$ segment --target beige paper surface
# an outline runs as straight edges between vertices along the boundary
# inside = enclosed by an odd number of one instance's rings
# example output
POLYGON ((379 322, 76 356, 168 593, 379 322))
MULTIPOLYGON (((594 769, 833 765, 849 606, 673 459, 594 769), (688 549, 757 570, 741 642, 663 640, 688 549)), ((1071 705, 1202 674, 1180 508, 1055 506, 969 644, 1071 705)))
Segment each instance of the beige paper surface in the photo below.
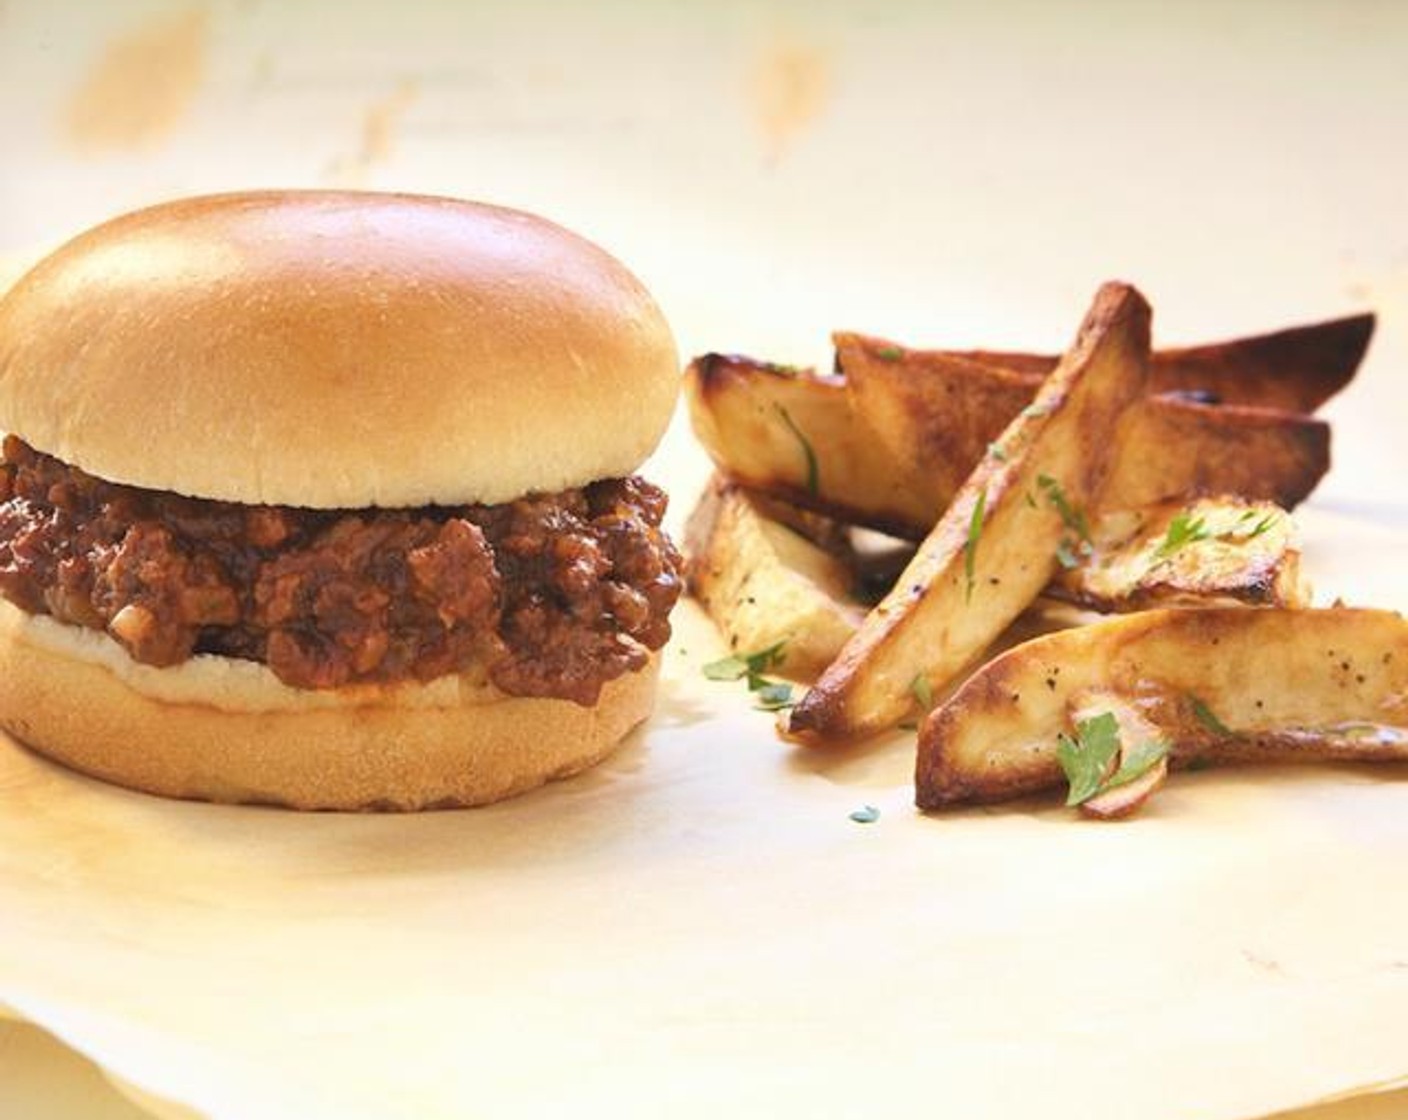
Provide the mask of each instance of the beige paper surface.
MULTIPOLYGON (((1397 886, 1408 851, 1403 775, 1350 767, 1180 775, 1141 819, 1114 827, 1082 823, 1050 802, 924 818, 910 808, 911 735, 866 753, 802 754, 779 742, 739 686, 704 681, 698 668, 720 651, 708 626, 688 607, 680 612, 655 723, 596 773, 487 810, 406 817, 317 816, 168 802, 104 787, 0 742, 0 991, 8 1003, 127 1080, 214 1118, 570 1114, 843 1116, 917 1105, 961 1116, 1248 1118, 1408 1075, 1408 900, 1397 886), (881 808, 874 825, 847 819, 863 803, 881 808)), ((1402 531, 1347 514, 1308 514, 1306 536, 1325 593, 1402 607, 1402 531)), ((677 431, 657 470, 686 504, 702 466, 677 431)))

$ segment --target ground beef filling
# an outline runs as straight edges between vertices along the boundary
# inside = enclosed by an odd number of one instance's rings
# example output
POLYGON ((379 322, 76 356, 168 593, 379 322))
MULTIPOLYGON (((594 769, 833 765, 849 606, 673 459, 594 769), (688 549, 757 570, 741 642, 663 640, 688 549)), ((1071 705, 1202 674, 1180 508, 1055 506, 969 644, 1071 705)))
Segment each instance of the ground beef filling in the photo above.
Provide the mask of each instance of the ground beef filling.
POLYGON ((667 500, 659 489, 639 478, 611 479, 559 493, 534 495, 502 505, 354 511, 244 505, 196 499, 104 482, 7 436, 0 459, 0 594, 28 612, 108 632, 139 662, 168 667, 202 652, 263 662, 287 685, 327 689, 355 682, 421 681, 483 665, 495 686, 512 695, 557 697, 591 705, 605 682, 640 668, 669 637, 668 615, 680 592, 679 555, 659 528, 667 500))

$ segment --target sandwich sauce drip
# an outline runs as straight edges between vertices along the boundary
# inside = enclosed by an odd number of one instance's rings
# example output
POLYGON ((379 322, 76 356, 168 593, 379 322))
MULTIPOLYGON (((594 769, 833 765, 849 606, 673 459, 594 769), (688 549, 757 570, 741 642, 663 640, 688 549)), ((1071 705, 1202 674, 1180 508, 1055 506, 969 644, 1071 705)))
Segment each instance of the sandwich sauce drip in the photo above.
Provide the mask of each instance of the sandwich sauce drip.
POLYGON ((659 527, 667 504, 663 492, 638 477, 602 480, 579 489, 532 495, 506 504, 408 509, 320 510, 202 500, 102 481, 10 437, 0 456, 0 593, 21 609, 110 633, 137 661, 167 667, 204 652, 264 662, 284 683, 301 688, 329 688, 360 682, 422 681, 483 666, 491 683, 510 695, 556 697, 591 705, 605 682, 640 668, 670 637, 668 615, 680 592, 680 556, 659 527))

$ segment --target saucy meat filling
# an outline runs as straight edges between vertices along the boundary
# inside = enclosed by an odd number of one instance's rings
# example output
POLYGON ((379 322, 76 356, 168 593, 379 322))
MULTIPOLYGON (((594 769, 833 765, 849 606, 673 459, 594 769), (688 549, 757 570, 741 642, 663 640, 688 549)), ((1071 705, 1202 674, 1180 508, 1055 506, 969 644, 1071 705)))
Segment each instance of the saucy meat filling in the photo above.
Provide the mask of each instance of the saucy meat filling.
POLYGON ((167 667, 204 652, 263 662, 287 685, 325 689, 358 682, 422 681, 482 664, 493 684, 510 695, 557 697, 591 705, 607 681, 640 668, 670 637, 668 615, 681 591, 679 554, 659 527, 667 504, 663 491, 637 477, 603 480, 579 489, 532 495, 506 504, 406 509, 323 510, 210 501, 102 481, 7 436, 0 454, 0 593, 23 610, 110 633, 137 661, 167 667))

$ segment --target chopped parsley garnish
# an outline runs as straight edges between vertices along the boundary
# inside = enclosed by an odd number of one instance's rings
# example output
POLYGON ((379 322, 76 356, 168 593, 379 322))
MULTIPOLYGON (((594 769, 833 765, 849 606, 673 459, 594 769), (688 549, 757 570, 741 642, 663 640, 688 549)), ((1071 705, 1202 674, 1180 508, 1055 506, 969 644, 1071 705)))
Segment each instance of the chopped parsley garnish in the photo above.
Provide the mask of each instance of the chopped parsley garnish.
MULTIPOLYGON (((1037 477, 1037 486, 1058 514, 1066 528, 1074 535, 1074 539, 1067 537, 1058 542, 1055 555, 1062 567, 1068 570, 1078 566, 1080 556, 1091 554, 1093 543, 1085 513, 1070 502, 1059 482, 1050 475, 1043 473, 1037 477)), ((1035 508, 1036 504, 1028 492, 1028 503, 1035 508)))
POLYGON ((1113 713, 1105 712, 1077 723, 1075 738, 1062 733, 1058 738, 1058 757, 1069 784, 1067 806, 1079 805, 1104 792, 1139 779, 1168 754, 1168 744, 1160 740, 1146 741, 1122 751, 1117 721, 1113 713), (1110 769, 1118 754, 1120 766, 1111 774, 1110 769))
POLYGON ((934 699, 931 685, 926 676, 921 673, 915 676, 911 683, 911 692, 922 709, 927 712, 933 707, 934 699))
MULTIPOLYGON (((1268 513, 1262 517, 1247 535, 1247 539, 1254 539, 1266 531, 1274 524, 1277 519, 1276 514, 1272 513, 1268 513)), ((1252 512, 1248 510, 1248 515, 1252 512)))
POLYGON ((1094 796, 1100 791, 1110 766, 1119 748, 1118 726, 1114 714, 1106 712, 1077 723, 1075 738, 1063 734, 1059 734, 1057 752, 1060 763, 1069 783, 1069 791, 1066 804, 1072 806, 1080 804, 1094 796))
POLYGON ((819 463, 814 447, 792 418, 786 408, 779 404, 775 404, 776 410, 785 425, 799 442, 805 459, 806 469, 806 486, 809 493, 815 496, 819 491, 819 463))
POLYGON ((1162 560, 1188 544, 1207 539, 1212 535, 1203 517, 1192 517, 1188 511, 1180 511, 1170 522, 1164 539, 1153 556, 1157 560, 1162 560))
POLYGON ((751 654, 733 655, 705 665, 702 671, 707 680, 730 681, 746 680, 749 691, 756 694, 755 708, 773 712, 793 705, 793 687, 790 683, 771 680, 765 674, 783 663, 785 640, 751 654))
POLYGON ((1079 558, 1073 548, 1069 539, 1063 538, 1057 545, 1055 553, 1056 559, 1064 569, 1070 570, 1078 566, 1079 558))
POLYGON ((1006 450, 1000 443, 995 441, 988 444, 988 454, 997 461, 1005 462, 1008 457, 1006 450))
POLYGON ((898 361, 903 358, 904 352, 902 348, 896 345, 887 345, 878 348, 876 351, 877 356, 886 361, 898 361))
POLYGON ((1203 700, 1196 696, 1190 694, 1188 698, 1193 715, 1205 727, 1217 735, 1229 738, 1235 734, 1230 728, 1225 725, 1203 700))
POLYGON ((764 681, 755 691, 755 708, 766 711, 776 711, 791 706, 793 702, 792 695, 793 687, 790 683, 783 681, 764 681))
POLYGON ((702 671, 706 678, 717 681, 736 681, 746 677, 750 678, 759 678, 768 671, 782 664, 784 659, 785 640, 750 654, 733 655, 705 665, 702 671))
POLYGON ((849 819, 854 822, 864 824, 871 824, 878 820, 881 812, 877 806, 867 804, 849 813, 849 819))
POLYGON ((1256 509, 1245 509, 1230 525, 1223 518, 1221 526, 1210 525, 1204 516, 1194 517, 1190 511, 1183 511, 1174 516, 1169 525, 1165 537, 1154 554, 1154 560, 1163 560, 1185 546, 1204 540, 1240 539, 1251 540, 1261 535, 1276 523, 1277 516, 1275 512, 1265 514, 1254 524, 1247 528, 1247 522, 1258 515, 1256 509))
POLYGON ((1059 482, 1051 476, 1043 473, 1038 476, 1037 484, 1061 518, 1066 527, 1076 534, 1080 541, 1089 544, 1093 542, 1084 512, 1071 504, 1059 482))
POLYGON ((980 492, 972 510, 964 550, 964 567, 966 584, 965 603, 970 601, 975 584, 975 566, 977 545, 982 532, 986 500, 986 489, 980 492))
POLYGON ((707 679, 715 681, 734 681, 742 679, 748 671, 746 660, 742 657, 731 656, 706 664, 703 668, 702 672, 707 679))
POLYGON ((1169 754, 1169 744, 1161 740, 1152 740, 1136 744, 1133 748, 1122 750, 1120 767, 1101 788, 1107 790, 1130 783, 1143 776, 1169 754))

